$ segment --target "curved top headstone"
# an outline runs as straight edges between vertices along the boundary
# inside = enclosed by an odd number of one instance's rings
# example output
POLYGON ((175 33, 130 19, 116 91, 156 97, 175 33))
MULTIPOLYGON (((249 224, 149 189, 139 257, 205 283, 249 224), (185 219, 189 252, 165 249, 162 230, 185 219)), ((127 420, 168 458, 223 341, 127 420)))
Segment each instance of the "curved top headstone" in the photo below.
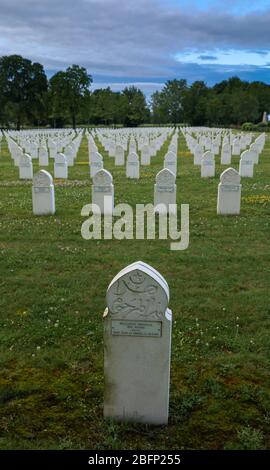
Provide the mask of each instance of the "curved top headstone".
POLYGON ((136 163, 138 162, 139 164, 139 157, 137 153, 135 152, 131 152, 130 154, 129 152, 128 159, 127 157, 128 162, 136 162, 136 163))
POLYGON ((256 153, 257 152, 253 152, 255 151, 250 147, 250 149, 246 150, 242 153, 240 158, 242 159, 240 160, 249 160, 251 161, 254 157, 256 153))
POLYGON ((53 186, 53 179, 49 172, 48 172, 45 170, 41 170, 36 174, 34 175, 33 180, 33 186, 38 187, 50 187, 52 184, 53 186))
POLYGON ((227 151, 228 153, 231 149, 231 147, 229 143, 227 142, 224 143, 223 141, 222 150, 226 152, 227 151))
POLYGON ((202 162, 205 161, 213 161, 214 159, 214 155, 211 151, 207 151, 203 154, 202 161, 202 162))
POLYGON ((236 185, 240 184, 241 178, 238 172, 233 168, 228 168, 222 173, 220 177, 220 181, 221 183, 227 185, 225 184, 232 185, 236 185))
POLYGON ((175 162, 177 157, 175 152, 174 152, 170 150, 170 152, 169 150, 165 156, 165 162, 175 162))
POLYGON ((173 172, 166 168, 160 170, 156 176, 156 184, 161 185, 167 186, 175 184, 175 175, 173 172))
POLYGON ((112 176, 110 172, 104 169, 102 169, 98 171, 93 178, 93 181, 94 185, 105 186, 112 184, 113 180, 112 176))
POLYGON ((103 162, 103 156, 98 152, 96 151, 95 150, 91 156, 91 162, 103 162))
POLYGON ((62 153, 57 153, 56 157, 55 158, 55 163, 57 164, 66 163, 66 156, 62 153))
POLYGON ((164 319, 169 300, 169 288, 167 283, 160 273, 150 266, 145 263, 138 261, 126 267, 117 274, 110 284, 107 291, 107 304, 110 314, 115 318, 120 318, 148 320, 164 319))
POLYGON ((22 154, 20 157, 20 161, 19 162, 20 166, 31 166, 32 162, 32 159, 30 155, 26 154, 22 154))

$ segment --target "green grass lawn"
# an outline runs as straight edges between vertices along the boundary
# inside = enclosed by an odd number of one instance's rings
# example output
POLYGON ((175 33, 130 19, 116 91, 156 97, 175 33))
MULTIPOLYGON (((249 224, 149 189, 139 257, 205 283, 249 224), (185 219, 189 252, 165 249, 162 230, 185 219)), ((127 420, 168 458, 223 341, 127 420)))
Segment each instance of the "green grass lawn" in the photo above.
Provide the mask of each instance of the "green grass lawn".
MULTIPOLYGON (((56 215, 48 217, 32 216, 31 183, 19 181, 18 168, 14 167, 4 141, 0 158, 0 335, 0 449, 270 449, 270 251, 269 247, 270 215, 270 137, 252 179, 242 179, 242 203, 241 216, 216 216, 217 188, 220 174, 225 168, 217 164, 215 179, 200 179, 200 169, 194 165, 181 136, 178 157, 177 202, 190 204, 190 245, 186 251, 169 251, 169 240, 84 241, 81 235, 81 224, 85 219, 80 214, 83 206, 91 201, 91 184, 88 165, 79 164, 88 160, 87 141, 83 140, 75 167, 69 169, 69 180, 65 182, 56 181, 56 215), (173 335, 169 426, 163 427, 114 423, 103 419, 103 315, 107 286, 120 269, 137 260, 149 263, 165 277, 169 285, 171 296, 170 307, 173 312, 173 335)), ((124 168, 114 167, 112 160, 102 148, 106 168, 113 173, 115 188, 115 203, 153 203, 153 187, 156 173, 162 168, 167 142, 149 166, 141 169, 141 180, 126 180, 124 168)), ((232 166, 238 169, 239 158, 233 158, 232 166)))

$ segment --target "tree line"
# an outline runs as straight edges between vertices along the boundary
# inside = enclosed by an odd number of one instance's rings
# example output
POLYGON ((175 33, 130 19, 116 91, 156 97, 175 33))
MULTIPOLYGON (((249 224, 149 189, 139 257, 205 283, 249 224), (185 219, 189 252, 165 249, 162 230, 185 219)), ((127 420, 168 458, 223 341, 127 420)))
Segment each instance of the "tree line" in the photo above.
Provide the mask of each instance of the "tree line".
POLYGON ((111 125, 136 126, 148 123, 159 125, 184 123, 194 126, 218 126, 241 125, 245 123, 257 123, 261 121, 262 116, 265 111, 270 115, 270 86, 262 82, 247 82, 234 77, 217 84, 210 88, 202 81, 196 81, 190 87, 185 79, 167 81, 161 91, 155 92, 148 103, 141 90, 133 86, 127 87, 122 92, 113 92, 110 88, 91 90, 93 79, 84 67, 73 65, 62 71, 56 73, 48 79, 42 65, 18 55, 0 56, 0 126, 19 129, 23 126, 39 126, 62 127, 66 125, 71 125, 75 128, 79 125, 111 125))

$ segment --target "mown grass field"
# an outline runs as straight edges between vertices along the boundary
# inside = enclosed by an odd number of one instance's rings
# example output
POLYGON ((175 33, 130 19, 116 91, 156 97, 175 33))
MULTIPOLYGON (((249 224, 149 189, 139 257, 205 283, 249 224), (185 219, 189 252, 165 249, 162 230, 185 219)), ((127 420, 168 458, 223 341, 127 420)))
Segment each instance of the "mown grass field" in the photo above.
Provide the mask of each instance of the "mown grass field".
MULTIPOLYGON (((172 252, 166 240, 116 240, 84 241, 81 235, 81 208, 91 201, 91 184, 87 162, 87 142, 84 137, 76 165, 69 169, 69 182, 56 181, 56 215, 48 217, 32 216, 31 183, 19 181, 17 168, 12 165, 5 141, 0 156, 0 341, 0 449, 261 449, 270 448, 270 252, 269 248, 270 212, 270 142, 269 137, 253 179, 243 179, 241 216, 216 216, 217 187, 222 169, 217 163, 215 179, 203 180, 181 137, 178 156, 177 201, 190 204, 190 245, 186 251, 172 252), (130 424, 117 424, 103 419, 103 315, 107 285, 120 269, 139 259, 152 265, 168 280, 171 296, 170 306, 174 315, 173 330, 170 411, 170 421, 168 427, 153 427, 130 424)), ((115 203, 126 202, 131 204, 152 202, 155 175, 162 167, 166 144, 154 159, 151 167, 143 167, 140 181, 127 181, 123 168, 115 168, 104 150, 105 167, 113 173, 115 188, 115 203)), ((233 158, 232 166, 238 168, 238 158, 233 158)))

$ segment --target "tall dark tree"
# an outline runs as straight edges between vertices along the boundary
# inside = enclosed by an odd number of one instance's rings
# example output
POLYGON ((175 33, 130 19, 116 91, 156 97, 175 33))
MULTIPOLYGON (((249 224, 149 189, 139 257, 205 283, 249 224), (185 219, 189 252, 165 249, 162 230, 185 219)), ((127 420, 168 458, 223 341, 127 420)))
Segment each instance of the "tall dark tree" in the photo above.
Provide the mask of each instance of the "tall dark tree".
POLYGON ((122 93, 123 102, 122 103, 123 108, 122 109, 124 116, 123 125, 130 127, 137 126, 147 121, 150 117, 145 97, 142 91, 134 86, 130 86, 125 88, 122 93))
POLYGON ((60 116, 64 119, 68 114, 71 118, 73 127, 75 130, 77 124, 76 119, 84 100, 88 98, 90 93, 89 88, 92 82, 92 77, 88 74, 86 69, 77 65, 73 65, 64 71, 57 72, 50 80, 50 88, 51 110, 52 108, 51 116, 52 118, 56 117, 58 120, 60 116))
POLYGON ((166 104, 168 112, 168 122, 175 124, 183 122, 183 104, 185 95, 187 88, 187 81, 182 79, 180 80, 173 79, 175 80, 170 80, 166 82, 162 92, 164 95, 164 100, 166 104))
POLYGON ((197 126, 204 125, 206 120, 206 116, 207 98, 209 94, 209 90, 206 84, 202 81, 195 81, 190 87, 186 89, 185 94, 183 100, 183 109, 185 121, 192 125, 197 126))
POLYGON ((44 116, 45 105, 44 100, 47 90, 47 79, 42 65, 38 63, 33 63, 19 55, 12 55, 10 56, 4 56, 0 58, 0 82, 1 98, 0 100, 6 109, 10 120, 15 121, 18 131, 21 127, 22 123, 32 118, 39 120, 44 116))
POLYGON ((165 124, 169 122, 169 111, 167 105, 167 104, 164 93, 157 91, 152 95, 151 99, 152 119, 152 120, 154 124, 165 124))

